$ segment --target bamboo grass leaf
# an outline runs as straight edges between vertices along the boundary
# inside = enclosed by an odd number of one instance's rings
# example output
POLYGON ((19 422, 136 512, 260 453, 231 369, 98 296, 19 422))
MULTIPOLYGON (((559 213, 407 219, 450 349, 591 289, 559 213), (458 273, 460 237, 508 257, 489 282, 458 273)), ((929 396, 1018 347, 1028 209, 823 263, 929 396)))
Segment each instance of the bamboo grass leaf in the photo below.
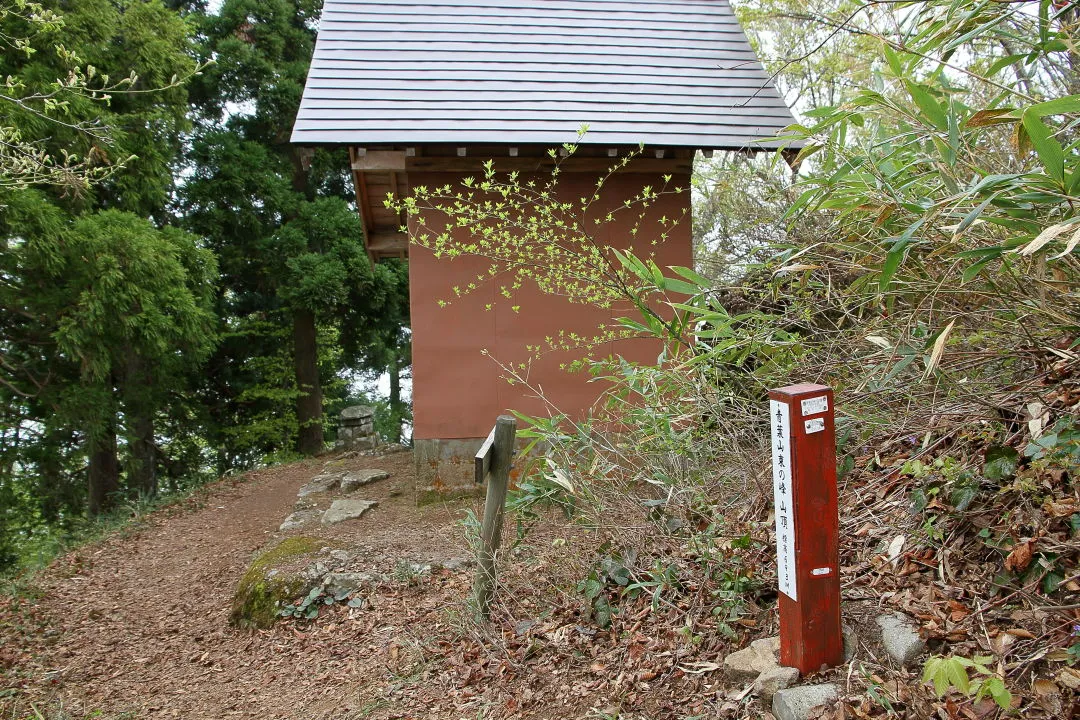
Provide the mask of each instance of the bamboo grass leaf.
POLYGON ((944 351, 945 345, 957 320, 953 319, 938 336, 934 343, 933 347, 923 378, 924 380, 930 377, 934 370, 939 364, 944 351))

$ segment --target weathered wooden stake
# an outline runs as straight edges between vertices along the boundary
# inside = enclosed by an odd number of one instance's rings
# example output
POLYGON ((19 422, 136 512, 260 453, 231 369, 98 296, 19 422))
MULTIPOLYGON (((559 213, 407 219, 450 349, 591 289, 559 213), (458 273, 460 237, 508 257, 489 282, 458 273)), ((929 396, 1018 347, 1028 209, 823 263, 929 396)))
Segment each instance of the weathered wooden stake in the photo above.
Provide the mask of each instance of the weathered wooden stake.
POLYGON ((508 487, 511 464, 515 449, 516 429, 516 420, 509 416, 499 416, 493 431, 491 443, 485 443, 476 459, 478 467, 485 466, 490 468, 481 535, 481 545, 478 560, 478 567, 474 585, 474 594, 477 611, 481 618, 487 619, 495 588, 496 578, 495 557, 501 541, 504 508, 508 487), (490 457, 489 464, 483 461, 482 454, 490 457))
POLYGON ((804 674, 817 672, 824 666, 835 666, 843 663, 843 644, 840 614, 840 587, 838 549, 838 509, 833 394, 830 388, 821 385, 799 384, 769 391, 770 407, 779 583, 780 661, 782 665, 797 668, 804 674))

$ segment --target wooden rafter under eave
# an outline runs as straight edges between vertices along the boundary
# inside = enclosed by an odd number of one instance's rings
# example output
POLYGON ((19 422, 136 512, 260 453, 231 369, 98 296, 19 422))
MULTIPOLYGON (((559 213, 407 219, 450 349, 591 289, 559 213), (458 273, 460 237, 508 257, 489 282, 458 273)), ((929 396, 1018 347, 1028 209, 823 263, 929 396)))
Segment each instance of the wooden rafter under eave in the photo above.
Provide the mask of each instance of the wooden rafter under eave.
MULTIPOLYGON (((396 164, 386 162, 381 153, 363 154, 353 147, 349 147, 349 153, 358 211, 363 222, 365 248, 372 264, 388 258, 406 259, 408 255, 408 236, 399 230, 402 223, 400 217, 396 215, 391 218, 379 217, 372 196, 373 188, 368 176, 369 172, 376 171, 375 183, 379 183, 380 175, 388 175, 387 181, 395 193, 400 192, 399 177, 396 164)), ((404 177, 404 165, 400 166, 404 177)))
POLYGON ((372 263, 391 258, 407 259, 409 242, 407 233, 399 232, 376 232, 368 237, 367 251, 372 263))

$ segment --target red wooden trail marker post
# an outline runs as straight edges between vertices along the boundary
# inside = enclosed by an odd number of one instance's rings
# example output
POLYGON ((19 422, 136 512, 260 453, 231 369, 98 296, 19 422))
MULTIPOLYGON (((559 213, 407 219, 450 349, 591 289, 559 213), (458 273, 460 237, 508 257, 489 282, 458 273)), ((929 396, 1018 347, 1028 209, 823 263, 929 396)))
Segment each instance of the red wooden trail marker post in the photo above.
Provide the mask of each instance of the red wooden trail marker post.
POLYGON ((843 663, 843 643, 840 619, 840 583, 838 561, 838 511, 833 394, 829 387, 812 384, 799 384, 769 391, 778 565, 780 640, 780 663, 808 674, 843 663))

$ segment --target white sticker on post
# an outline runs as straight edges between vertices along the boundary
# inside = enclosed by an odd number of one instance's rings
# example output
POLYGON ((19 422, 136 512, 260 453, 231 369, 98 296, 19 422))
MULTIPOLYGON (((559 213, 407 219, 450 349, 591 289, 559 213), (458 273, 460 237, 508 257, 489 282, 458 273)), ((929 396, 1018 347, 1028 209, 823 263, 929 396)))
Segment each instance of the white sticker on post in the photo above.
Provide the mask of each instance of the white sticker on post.
POLYGON ((828 567, 824 567, 822 568, 816 568, 811 571, 812 576, 820 576, 829 575, 832 569, 828 567))
POLYGON ((803 399, 801 403, 802 416, 812 415, 828 411, 828 396, 820 396, 818 397, 803 399))
POLYGON ((816 418, 804 421, 805 434, 811 434, 823 431, 825 427, 824 418, 816 418))
POLYGON ((797 600, 797 587, 795 565, 795 522, 793 504, 790 434, 789 404, 770 399, 771 441, 774 484, 774 504, 777 546, 777 569, 779 590, 793 600, 797 600))

